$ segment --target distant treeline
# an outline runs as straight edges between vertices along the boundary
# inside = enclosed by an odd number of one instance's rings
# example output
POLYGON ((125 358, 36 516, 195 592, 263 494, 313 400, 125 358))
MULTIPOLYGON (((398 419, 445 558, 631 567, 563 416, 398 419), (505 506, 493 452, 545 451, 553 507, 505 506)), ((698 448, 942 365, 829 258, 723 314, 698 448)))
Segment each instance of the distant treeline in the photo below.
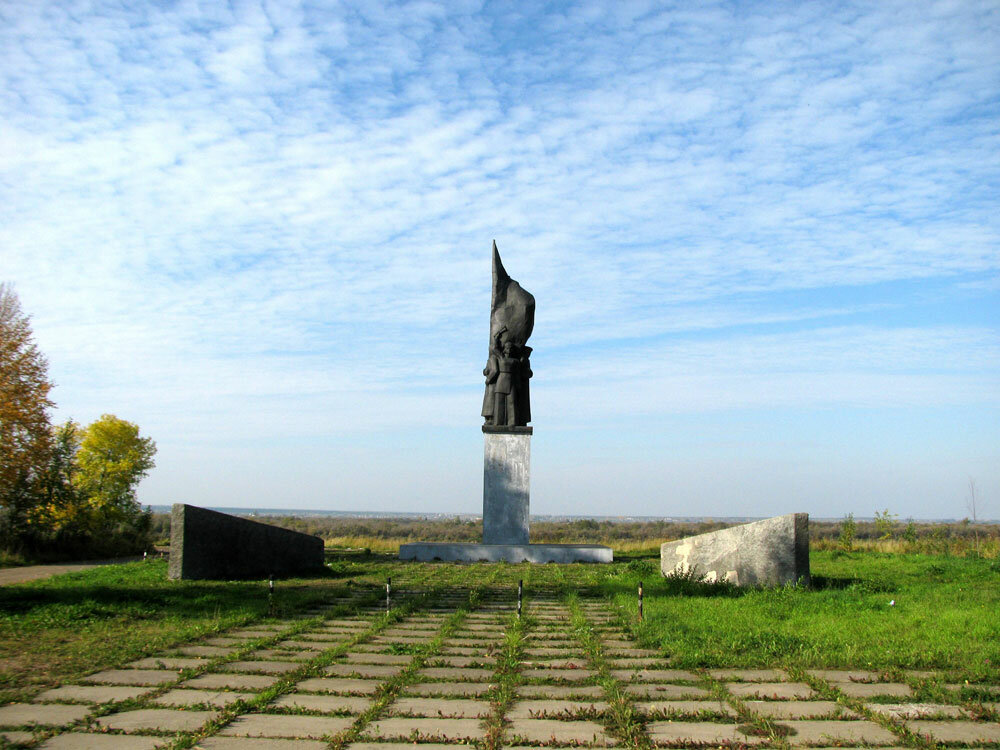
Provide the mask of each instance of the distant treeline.
MULTIPOLYGON (((884 547, 893 551, 960 552, 968 545, 975 544, 988 550, 1000 547, 1000 525, 968 522, 940 523, 908 521, 900 522, 893 516, 884 514, 874 521, 810 521, 810 538, 817 548, 842 547, 846 549, 884 547)), ((482 538, 482 520, 445 519, 301 517, 287 516, 255 516, 255 520, 317 536, 336 546, 361 547, 383 550, 394 550, 399 544, 414 541, 459 542, 479 542, 482 538)), ((666 521, 622 522, 603 520, 582 519, 571 521, 532 521, 531 540, 536 543, 600 543, 622 550, 650 549, 663 542, 717 530, 738 524, 713 520, 676 522, 666 521)), ((153 520, 154 537, 164 541, 169 538, 169 514, 155 514, 153 520)))

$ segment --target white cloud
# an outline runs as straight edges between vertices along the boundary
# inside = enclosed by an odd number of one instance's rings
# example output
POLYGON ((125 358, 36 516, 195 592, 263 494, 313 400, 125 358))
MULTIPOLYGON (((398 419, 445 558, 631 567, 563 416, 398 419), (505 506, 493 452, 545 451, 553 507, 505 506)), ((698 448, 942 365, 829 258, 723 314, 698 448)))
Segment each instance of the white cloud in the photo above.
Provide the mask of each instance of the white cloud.
POLYGON ((0 16, 0 278, 14 281, 51 361, 66 412, 135 411, 154 419, 164 441, 257 431, 296 435, 462 422, 485 347, 489 239, 497 237, 510 269, 538 298, 539 413, 554 421, 600 391, 594 380, 609 378, 629 397, 607 401, 602 419, 641 412, 652 401, 654 415, 701 409, 874 405, 922 408, 996 404, 996 329, 961 312, 967 293, 994 310, 998 257, 996 104, 1000 18, 988 4, 885 4, 862 8, 826 3, 783 8, 594 3, 556 12, 440 3, 307 5, 271 1, 71 9, 58 3, 7 4, 0 16), (923 284, 946 289, 933 312, 955 318, 927 323, 911 295, 923 284))

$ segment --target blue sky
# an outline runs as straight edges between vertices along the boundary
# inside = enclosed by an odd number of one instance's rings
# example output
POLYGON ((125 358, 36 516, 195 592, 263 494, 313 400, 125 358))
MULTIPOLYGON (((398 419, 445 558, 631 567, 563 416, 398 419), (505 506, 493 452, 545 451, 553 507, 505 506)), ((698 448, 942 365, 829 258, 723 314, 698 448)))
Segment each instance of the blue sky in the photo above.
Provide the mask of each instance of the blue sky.
POLYGON ((473 513, 481 509, 482 451, 479 411, 488 333, 491 241, 496 238, 509 273, 535 295, 532 508, 535 513, 672 515, 871 514, 886 507, 903 517, 964 517, 969 477, 980 487, 979 515, 1000 518, 1000 8, 993 2, 759 3, 204 2, 118 3, 25 1, 0 4, 0 279, 13 282, 50 362, 58 419, 92 420, 106 411, 136 422, 159 444, 158 466, 140 489, 144 503, 473 513))

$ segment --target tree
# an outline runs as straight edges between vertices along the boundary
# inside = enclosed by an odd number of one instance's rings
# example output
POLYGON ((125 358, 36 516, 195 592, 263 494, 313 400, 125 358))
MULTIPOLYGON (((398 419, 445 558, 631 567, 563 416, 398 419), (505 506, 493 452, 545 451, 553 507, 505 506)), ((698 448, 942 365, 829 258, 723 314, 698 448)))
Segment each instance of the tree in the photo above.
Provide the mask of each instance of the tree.
POLYGON ((108 413, 84 429, 76 457, 78 469, 73 479, 74 490, 87 505, 91 517, 92 529, 134 522, 143 512, 136 498, 136 489, 139 483, 155 465, 153 458, 157 449, 152 438, 139 436, 139 426, 108 413))
POLYGON ((53 405, 48 395, 53 385, 47 378, 47 361, 34 343, 29 317, 23 313, 17 296, 9 285, 0 283, 0 503, 2 510, 0 521, 0 542, 18 544, 25 530, 29 513, 39 500, 39 486, 52 446, 51 426, 48 411, 53 405))

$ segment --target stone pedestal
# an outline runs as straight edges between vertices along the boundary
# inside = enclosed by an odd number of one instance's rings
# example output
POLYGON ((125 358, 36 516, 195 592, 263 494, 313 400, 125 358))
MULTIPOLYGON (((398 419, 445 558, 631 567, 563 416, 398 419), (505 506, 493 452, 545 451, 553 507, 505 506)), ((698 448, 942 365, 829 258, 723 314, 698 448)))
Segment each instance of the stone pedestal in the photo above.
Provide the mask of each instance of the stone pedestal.
POLYGON ((484 466, 483 523, 483 545, 527 545, 529 541, 530 447, 532 427, 501 427, 483 426, 485 447, 484 466))

